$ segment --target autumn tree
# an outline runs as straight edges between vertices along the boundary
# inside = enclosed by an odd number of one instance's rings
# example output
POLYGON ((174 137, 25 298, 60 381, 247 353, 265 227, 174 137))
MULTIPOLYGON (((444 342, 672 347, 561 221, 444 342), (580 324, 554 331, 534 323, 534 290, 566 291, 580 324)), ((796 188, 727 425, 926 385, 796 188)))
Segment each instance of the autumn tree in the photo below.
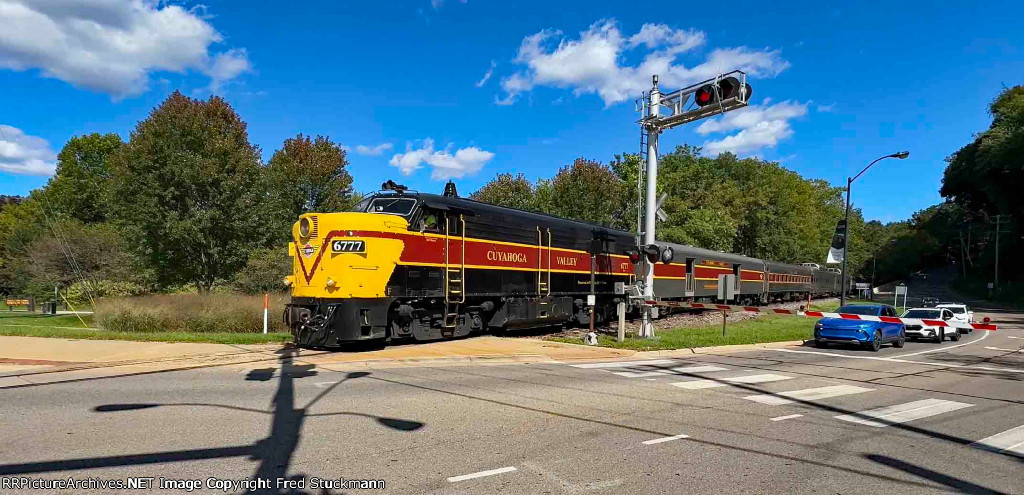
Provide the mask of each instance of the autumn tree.
POLYGON ((274 213, 279 230, 287 237, 290 231, 289 227, 302 213, 344 211, 352 206, 353 192, 352 188, 353 178, 346 169, 348 164, 345 150, 338 144, 323 136, 312 137, 300 134, 293 138, 286 139, 281 148, 275 152, 268 163, 266 172, 270 194, 276 207, 274 213))
POLYGON ((218 281, 230 278, 246 261, 249 252, 262 243, 260 232, 266 231, 267 220, 260 215, 267 195, 261 189, 260 149, 248 141, 246 125, 226 101, 216 96, 204 101, 187 97, 176 91, 136 126, 127 144, 109 160, 111 183, 109 201, 117 222, 135 242, 161 285, 194 283, 200 291, 209 291, 218 281))

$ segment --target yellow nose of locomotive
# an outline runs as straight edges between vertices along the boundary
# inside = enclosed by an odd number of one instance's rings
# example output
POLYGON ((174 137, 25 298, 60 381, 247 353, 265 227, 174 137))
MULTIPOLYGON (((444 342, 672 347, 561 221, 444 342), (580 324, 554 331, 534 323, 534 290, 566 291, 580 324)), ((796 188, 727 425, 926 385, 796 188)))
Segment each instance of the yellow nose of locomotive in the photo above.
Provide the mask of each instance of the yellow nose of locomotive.
POLYGON ((289 251, 293 261, 293 273, 290 287, 293 297, 332 298, 370 298, 385 297, 387 284, 402 253, 404 245, 398 234, 408 232, 408 223, 404 218, 394 215, 345 212, 341 213, 313 213, 304 215, 294 224, 289 251))

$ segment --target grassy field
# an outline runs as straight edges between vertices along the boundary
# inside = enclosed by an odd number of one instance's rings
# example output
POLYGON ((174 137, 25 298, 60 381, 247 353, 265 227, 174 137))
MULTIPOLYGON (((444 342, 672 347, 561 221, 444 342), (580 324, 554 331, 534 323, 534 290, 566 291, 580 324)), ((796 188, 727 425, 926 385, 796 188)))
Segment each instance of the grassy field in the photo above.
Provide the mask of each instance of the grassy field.
MULTIPOLYGON (((602 334, 598 336, 598 346, 646 351, 747 344, 808 340, 813 337, 813 327, 816 319, 812 318, 777 316, 761 316, 757 318, 728 324, 725 336, 722 335, 722 328, 720 324, 703 327, 689 327, 657 332, 654 339, 644 339, 628 337, 621 343, 617 342, 614 336, 602 334)), ((812 304, 810 309, 829 312, 836 310, 840 306, 836 303, 812 304)), ((571 338, 551 338, 556 341, 579 344, 579 339, 571 338)), ((849 302, 870 304, 872 302, 855 300, 849 302)))
POLYGON ((290 334, 282 332, 272 332, 265 335, 261 333, 217 332, 133 332, 113 331, 97 328, 94 324, 92 315, 81 315, 89 328, 83 327, 82 322, 74 315, 60 315, 54 316, 37 314, 31 315, 21 312, 6 312, 0 312, 0 335, 78 339, 177 342, 192 342, 238 344, 251 344, 284 342, 292 340, 290 334))

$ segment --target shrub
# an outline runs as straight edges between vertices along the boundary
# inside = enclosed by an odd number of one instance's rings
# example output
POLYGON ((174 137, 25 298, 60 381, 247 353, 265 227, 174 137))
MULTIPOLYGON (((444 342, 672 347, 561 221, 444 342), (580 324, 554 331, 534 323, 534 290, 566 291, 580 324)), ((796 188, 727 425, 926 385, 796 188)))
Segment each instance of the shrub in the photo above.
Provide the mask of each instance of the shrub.
POLYGON ((237 290, 251 294, 256 294, 280 292, 286 289, 282 279, 291 274, 292 268, 292 261, 284 247, 256 250, 249 254, 246 264, 235 277, 234 285, 237 290))
MULTIPOLYGON (((263 296, 236 294, 169 294, 97 300, 96 319, 105 330, 128 332, 184 332, 201 333, 216 332, 255 333, 262 332, 263 296)), ((287 296, 271 294, 268 332, 285 332, 289 331, 280 319, 287 296)))
POLYGON ((90 296, 95 299, 104 298, 121 298, 141 295, 147 292, 145 287, 137 283, 125 281, 99 280, 97 281, 82 281, 72 284, 68 289, 65 297, 74 305, 83 305, 91 303, 90 296))

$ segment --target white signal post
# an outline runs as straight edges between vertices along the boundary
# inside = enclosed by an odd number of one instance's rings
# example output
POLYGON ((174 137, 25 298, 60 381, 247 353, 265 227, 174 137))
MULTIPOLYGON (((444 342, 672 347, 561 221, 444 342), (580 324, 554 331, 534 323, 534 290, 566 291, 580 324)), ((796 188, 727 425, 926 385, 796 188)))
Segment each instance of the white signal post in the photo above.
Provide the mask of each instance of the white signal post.
POLYGON ((269 301, 269 293, 265 293, 264 301, 263 316, 263 334, 268 334, 268 323, 269 301))
MULTIPOLYGON (((660 133, 677 126, 747 106, 751 88, 746 84, 746 75, 741 71, 733 71, 674 92, 662 95, 658 86, 658 75, 652 77, 653 88, 641 104, 646 113, 640 121, 643 136, 646 131, 647 138, 646 189, 644 198, 643 241, 644 245, 639 247, 642 253, 644 247, 656 243, 656 221, 658 217, 657 178, 658 157, 657 152, 660 133), (712 101, 702 103, 694 108, 685 108, 690 99, 690 95, 709 88, 714 96, 712 101), (722 88, 730 83, 734 85, 729 92, 722 88), (661 115, 662 106, 670 113, 661 115)), ((654 301, 654 263, 643 261, 645 270, 642 292, 643 301, 654 301)), ((647 338, 654 337, 652 305, 644 304, 642 314, 642 322, 638 335, 647 338)))

